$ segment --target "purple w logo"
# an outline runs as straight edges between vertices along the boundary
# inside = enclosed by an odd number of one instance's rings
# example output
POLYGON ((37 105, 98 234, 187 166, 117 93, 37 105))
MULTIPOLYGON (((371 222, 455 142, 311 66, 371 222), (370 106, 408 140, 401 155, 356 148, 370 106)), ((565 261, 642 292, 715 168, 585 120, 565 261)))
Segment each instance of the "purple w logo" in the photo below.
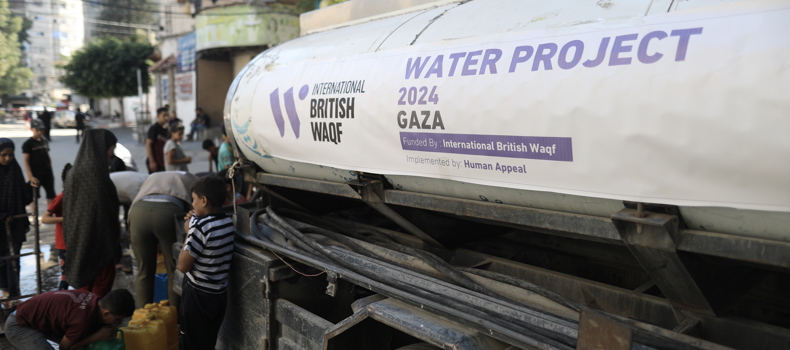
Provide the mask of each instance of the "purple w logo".
MULTIPOLYGON (((293 93, 293 88, 289 88, 284 94, 285 109, 293 131, 296 138, 300 138, 300 122, 299 117, 296 111, 293 93)), ((285 129, 285 122, 280 105, 279 87, 270 93, 270 102, 273 116, 281 137, 284 137, 285 129)), ((299 99, 304 101, 309 91, 308 85, 303 85, 299 92, 299 99)))

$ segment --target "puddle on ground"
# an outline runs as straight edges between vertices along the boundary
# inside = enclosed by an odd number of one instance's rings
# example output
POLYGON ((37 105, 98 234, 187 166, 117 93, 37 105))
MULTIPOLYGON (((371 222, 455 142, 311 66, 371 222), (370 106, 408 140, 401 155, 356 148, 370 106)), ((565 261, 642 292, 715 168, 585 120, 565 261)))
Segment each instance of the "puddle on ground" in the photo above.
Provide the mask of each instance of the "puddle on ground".
MULTIPOLYGON (((51 250, 51 245, 42 245, 40 248, 42 258, 41 261, 42 276, 41 281, 42 286, 41 293, 45 292, 55 290, 59 284, 60 268, 57 263, 56 251, 51 250), (51 254, 55 254, 55 261, 50 261, 51 254)), ((36 264, 35 255, 31 255, 20 258, 20 291, 22 295, 34 294, 38 292, 37 287, 36 264)), ((29 248, 20 249, 22 254, 29 253, 33 253, 35 249, 29 248)))

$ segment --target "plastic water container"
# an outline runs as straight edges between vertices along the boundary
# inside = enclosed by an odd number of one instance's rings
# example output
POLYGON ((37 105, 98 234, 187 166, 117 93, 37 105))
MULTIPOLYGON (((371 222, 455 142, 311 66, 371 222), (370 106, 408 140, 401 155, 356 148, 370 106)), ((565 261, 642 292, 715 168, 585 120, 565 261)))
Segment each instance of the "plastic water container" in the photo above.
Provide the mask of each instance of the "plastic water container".
POLYGON ((141 319, 134 319, 129 322, 129 326, 122 328, 124 333, 126 349, 168 350, 167 331, 164 321, 156 318, 154 314, 150 314, 141 319))
POLYGON ((178 316, 176 307, 170 305, 169 300, 164 300, 159 303, 152 303, 146 304, 144 308, 135 310, 132 319, 133 321, 145 319, 147 317, 152 317, 155 319, 163 321, 166 327, 167 343, 168 350, 178 350, 179 346, 178 329, 178 316))
POLYGON ((168 347, 169 350, 179 350, 178 324, 178 318, 177 307, 170 305, 169 300, 162 300, 154 310, 158 318, 162 319, 165 323, 167 331, 168 347))
POLYGON ((168 277, 167 273, 161 273, 155 275, 154 298, 154 302, 157 303, 163 300, 168 299, 168 277))
POLYGON ((155 317, 155 314, 153 314, 152 309, 158 304, 152 303, 148 303, 150 304, 146 304, 143 308, 136 309, 133 314, 132 319, 133 320, 141 320, 143 319, 150 314, 155 317))

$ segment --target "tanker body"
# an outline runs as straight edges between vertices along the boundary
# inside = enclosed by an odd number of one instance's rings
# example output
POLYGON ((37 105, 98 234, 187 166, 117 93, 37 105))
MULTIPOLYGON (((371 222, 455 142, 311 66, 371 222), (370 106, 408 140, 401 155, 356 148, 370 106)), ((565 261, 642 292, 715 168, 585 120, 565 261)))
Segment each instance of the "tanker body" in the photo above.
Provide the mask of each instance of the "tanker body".
POLYGON ((229 348, 264 346, 275 349, 586 348, 790 348, 790 299, 786 293, 790 268, 790 102, 790 5, 785 1, 493 1, 352 1, 302 15, 302 36, 259 54, 236 78, 227 96, 224 119, 236 153, 247 162, 247 177, 265 189, 266 200, 242 230, 229 291, 234 298, 220 339, 229 348))

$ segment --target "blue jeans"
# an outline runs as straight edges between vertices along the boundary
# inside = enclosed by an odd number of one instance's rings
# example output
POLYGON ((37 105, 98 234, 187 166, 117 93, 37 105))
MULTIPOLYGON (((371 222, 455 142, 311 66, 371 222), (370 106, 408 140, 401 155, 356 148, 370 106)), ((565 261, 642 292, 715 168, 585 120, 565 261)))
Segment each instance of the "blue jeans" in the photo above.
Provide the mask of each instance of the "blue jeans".
POLYGON ((194 139, 194 134, 198 131, 207 129, 207 127, 203 124, 192 124, 190 129, 189 138, 190 139, 194 139))

